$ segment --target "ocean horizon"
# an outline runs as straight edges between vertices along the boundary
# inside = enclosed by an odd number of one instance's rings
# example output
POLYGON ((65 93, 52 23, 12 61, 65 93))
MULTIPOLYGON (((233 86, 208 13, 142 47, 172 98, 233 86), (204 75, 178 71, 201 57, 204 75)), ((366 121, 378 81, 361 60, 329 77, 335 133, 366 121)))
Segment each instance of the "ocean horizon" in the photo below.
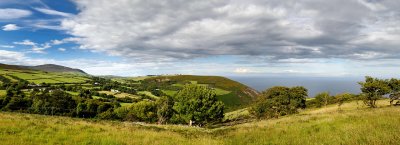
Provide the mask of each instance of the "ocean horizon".
POLYGON ((328 92, 332 95, 334 95, 345 92, 357 94, 361 92, 360 89, 360 85, 357 83, 365 79, 362 77, 282 77, 266 76, 268 77, 250 76, 246 77, 242 76, 231 76, 227 78, 229 78, 244 84, 255 89, 260 92, 265 90, 274 86, 285 86, 289 87, 298 86, 302 86, 308 89, 308 93, 309 97, 313 97, 317 94, 321 92, 328 92))

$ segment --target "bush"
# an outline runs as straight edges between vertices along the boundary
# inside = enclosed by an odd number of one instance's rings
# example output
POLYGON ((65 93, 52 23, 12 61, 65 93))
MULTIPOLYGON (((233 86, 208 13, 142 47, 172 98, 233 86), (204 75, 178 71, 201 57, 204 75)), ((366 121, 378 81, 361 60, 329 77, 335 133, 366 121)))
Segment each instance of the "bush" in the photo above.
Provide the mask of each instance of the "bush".
POLYGON ((169 96, 164 96, 162 97, 156 101, 157 107, 157 112, 158 122, 159 124, 163 124, 169 121, 169 120, 172 116, 174 112, 173 111, 173 107, 174 103, 171 97, 169 96))
POLYGON ((266 90, 262 92, 262 94, 256 104, 252 107, 251 106, 250 112, 251 114, 258 118, 275 118, 280 116, 284 116, 284 115, 297 113, 297 110, 301 108, 305 108, 305 100, 307 95, 307 91, 308 90, 303 87, 295 87, 291 88, 279 86, 278 86, 266 90))
POLYGON ((135 121, 152 122, 156 122, 157 120, 157 107, 155 103, 154 102, 146 101, 143 101, 136 103, 131 106, 128 114, 126 119, 130 121, 135 121))
POLYGON ((115 111, 113 111, 115 115, 115 116, 117 119, 126 120, 127 118, 127 116, 129 112, 130 111, 128 107, 120 107, 115 109, 113 110, 115 111))
POLYGON ((224 104, 220 101, 217 100, 215 92, 211 89, 207 87, 203 86, 191 85, 185 85, 182 90, 178 92, 175 96, 175 104, 172 108, 177 112, 174 115, 173 119, 175 123, 189 123, 194 121, 195 124, 202 125, 215 123, 220 122, 224 116, 224 104))

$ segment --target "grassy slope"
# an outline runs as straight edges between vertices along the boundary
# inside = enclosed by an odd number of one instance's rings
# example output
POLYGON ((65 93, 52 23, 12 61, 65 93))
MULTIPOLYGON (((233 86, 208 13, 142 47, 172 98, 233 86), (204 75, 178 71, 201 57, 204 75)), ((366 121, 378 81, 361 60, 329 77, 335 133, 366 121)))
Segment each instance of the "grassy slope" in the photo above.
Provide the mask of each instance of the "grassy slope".
POLYGON ((204 76, 184 75, 177 75, 173 76, 165 76, 146 78, 149 79, 169 79, 173 81, 175 81, 181 84, 175 84, 173 85, 179 86, 179 85, 189 81, 189 82, 199 84, 208 84, 213 87, 217 88, 216 91, 219 95, 218 94, 218 99, 224 102, 226 106, 230 108, 229 110, 232 110, 238 108, 242 108, 244 104, 245 105, 251 102, 257 96, 257 92, 250 88, 238 82, 229 79, 224 77, 216 76, 204 76))
POLYGON ((382 107, 388 104, 387 99, 379 103, 382 108, 372 109, 359 105, 354 102, 346 104, 342 107, 343 111, 338 111, 337 105, 331 105, 326 108, 307 110, 296 115, 270 120, 266 120, 239 125, 234 127, 237 131, 228 133, 228 138, 233 139, 228 141, 228 144, 246 144, 250 143, 259 144, 341 144, 396 144, 400 137, 400 126, 396 124, 400 121, 400 107, 382 107))
MULTIPOLYGON (((0 113, 0 140, 5 144, 52 144, 56 143, 63 144, 236 144, 240 145, 245 144, 397 144, 400 137, 400 107, 383 107, 375 109, 369 109, 364 107, 358 106, 354 102, 343 105, 343 111, 339 112, 334 104, 326 108, 306 110, 297 115, 288 116, 277 119, 256 121, 231 127, 225 127, 214 129, 206 129, 169 125, 144 125, 144 126, 125 123, 106 121, 100 121, 96 122, 88 120, 77 119, 13 113, 0 113)), ((379 102, 388 105, 387 100, 379 102)))
POLYGON ((19 78, 22 79, 39 84, 43 82, 46 83, 83 83, 88 79, 79 74, 65 73, 50 73, 41 71, 31 70, 10 69, 5 69, 0 67, 0 74, 9 79, 12 81, 17 81, 9 76, 14 76, 19 78))

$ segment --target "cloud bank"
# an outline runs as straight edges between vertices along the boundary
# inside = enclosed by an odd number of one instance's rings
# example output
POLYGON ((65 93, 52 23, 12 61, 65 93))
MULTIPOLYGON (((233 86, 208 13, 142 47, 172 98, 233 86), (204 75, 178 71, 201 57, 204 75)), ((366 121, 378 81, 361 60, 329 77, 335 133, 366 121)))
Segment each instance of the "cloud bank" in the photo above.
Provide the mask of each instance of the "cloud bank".
POLYGON ((62 26, 70 34, 78 38, 81 48, 144 61, 171 60, 222 55, 255 56, 269 60, 319 58, 366 59, 398 58, 400 42, 400 1, 388 0, 371 1, 367 0, 331 0, 327 1, 313 0, 289 0, 285 1, 277 0, 250 0, 246 1, 236 0, 189 1, 179 0, 164 1, 152 0, 143 1, 107 0, 75 0, 80 12, 77 16, 62 21, 62 26))

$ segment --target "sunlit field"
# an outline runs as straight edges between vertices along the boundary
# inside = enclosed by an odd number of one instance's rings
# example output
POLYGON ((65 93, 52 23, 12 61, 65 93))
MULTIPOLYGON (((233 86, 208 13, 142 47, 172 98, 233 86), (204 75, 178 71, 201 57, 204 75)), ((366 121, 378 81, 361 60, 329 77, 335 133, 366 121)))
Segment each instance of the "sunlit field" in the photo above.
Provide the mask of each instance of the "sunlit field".
POLYGON ((255 120, 248 123, 232 126, 224 126, 212 129, 174 125, 137 124, 128 122, 110 121, 103 121, 62 117, 36 115, 13 113, 0 113, 0 138, 3 144, 114 144, 236 144, 240 145, 245 144, 396 144, 400 137, 400 107, 390 107, 387 100, 382 100, 378 102, 379 108, 373 109, 367 108, 360 103, 353 102, 344 104, 339 112, 337 105, 331 105, 317 109, 311 109, 305 110, 298 114, 269 120, 255 120))

